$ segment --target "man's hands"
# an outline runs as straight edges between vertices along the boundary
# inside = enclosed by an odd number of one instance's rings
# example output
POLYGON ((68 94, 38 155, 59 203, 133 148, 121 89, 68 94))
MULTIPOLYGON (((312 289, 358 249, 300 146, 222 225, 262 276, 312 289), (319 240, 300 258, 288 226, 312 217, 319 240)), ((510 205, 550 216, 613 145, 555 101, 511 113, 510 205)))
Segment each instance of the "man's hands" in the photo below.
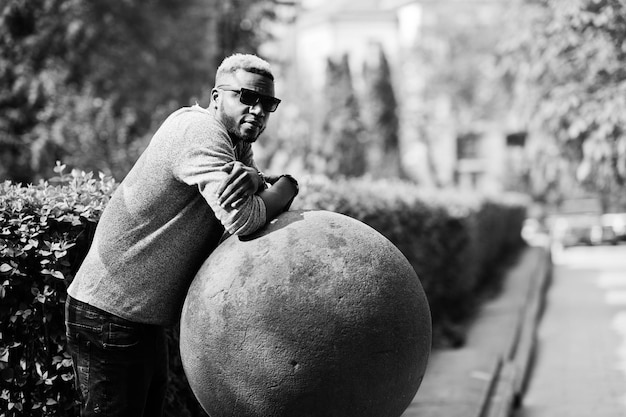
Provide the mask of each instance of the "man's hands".
POLYGON ((246 198, 256 193, 262 187, 263 181, 255 168, 249 167, 238 161, 233 161, 225 165, 221 170, 230 174, 220 185, 217 191, 218 203, 225 208, 238 208, 243 204, 246 198))

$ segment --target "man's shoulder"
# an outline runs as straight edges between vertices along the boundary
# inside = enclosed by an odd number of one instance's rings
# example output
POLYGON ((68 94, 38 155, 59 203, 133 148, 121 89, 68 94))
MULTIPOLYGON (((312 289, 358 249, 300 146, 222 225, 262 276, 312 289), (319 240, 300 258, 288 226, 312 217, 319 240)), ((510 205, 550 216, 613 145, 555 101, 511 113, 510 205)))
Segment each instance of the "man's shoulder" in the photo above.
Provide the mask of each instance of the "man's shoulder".
POLYGON ((186 119, 199 120, 205 123, 214 124, 217 122, 214 116, 206 109, 196 104, 192 106, 187 107, 183 107, 173 112, 167 119, 177 120, 186 119))
POLYGON ((192 138, 208 140, 226 141, 229 142, 226 129, 222 123, 216 119, 214 115, 206 109, 198 105, 188 107, 184 107, 177 110, 170 115, 164 124, 165 129, 169 132, 175 131, 178 136, 183 135, 192 138))

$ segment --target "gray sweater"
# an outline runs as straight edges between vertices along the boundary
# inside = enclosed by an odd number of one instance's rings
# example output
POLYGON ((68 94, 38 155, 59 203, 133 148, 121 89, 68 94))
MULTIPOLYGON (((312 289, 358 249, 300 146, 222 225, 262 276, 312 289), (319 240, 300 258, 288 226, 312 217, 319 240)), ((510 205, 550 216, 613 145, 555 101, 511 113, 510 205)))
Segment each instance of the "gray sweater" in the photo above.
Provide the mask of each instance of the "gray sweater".
POLYGON ((251 145, 243 142, 235 149, 224 127, 206 110, 198 106, 181 109, 170 115, 153 137, 148 147, 115 192, 103 213, 97 227, 91 248, 68 290, 72 297, 123 318, 136 322, 161 325, 172 325, 177 321, 187 290, 199 267, 217 245, 225 229, 232 234, 244 235, 254 232, 266 223, 265 205, 260 197, 252 196, 238 209, 224 210, 217 202, 216 190, 227 174, 220 170, 226 163, 237 160, 249 166, 254 166, 251 145))

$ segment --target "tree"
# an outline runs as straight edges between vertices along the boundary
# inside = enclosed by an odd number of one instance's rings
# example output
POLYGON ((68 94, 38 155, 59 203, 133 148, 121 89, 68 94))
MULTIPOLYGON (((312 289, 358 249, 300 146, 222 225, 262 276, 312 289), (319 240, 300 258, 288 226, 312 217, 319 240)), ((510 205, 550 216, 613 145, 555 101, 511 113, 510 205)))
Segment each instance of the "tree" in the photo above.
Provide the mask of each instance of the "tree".
MULTIPOLYGON (((62 0, 12 0, 3 7, 0 28, 0 59, 5 70, 0 74, 1 91, 0 108, 7 115, 0 119, 0 135, 7 141, 12 140, 11 153, 18 155, 17 162, 2 174, 14 179, 27 180, 49 171, 56 157, 68 161, 75 159, 86 169, 98 169, 121 176, 127 168, 127 160, 121 165, 106 156, 116 151, 124 154, 123 149, 111 149, 112 141, 133 142, 135 135, 140 137, 150 123, 152 111, 169 100, 187 101, 193 90, 199 87, 200 73, 207 62, 201 53, 202 48, 191 43, 193 35, 198 36, 206 25, 200 25, 200 29, 181 31, 177 28, 183 21, 191 23, 190 7, 163 0, 146 3, 97 1, 89 2, 62 0), (131 136, 120 140, 111 137, 124 130, 131 136), (103 132, 103 119, 107 119, 107 127, 103 132)), ((132 152, 127 159, 137 157, 132 152)))
POLYGON ((401 101, 402 121, 403 144, 408 144, 405 155, 409 155, 413 163, 405 165, 405 170, 420 184, 437 187, 453 185, 456 181, 453 164, 454 144, 460 137, 476 134, 481 135, 492 129, 507 130, 507 105, 508 95, 499 69, 496 64, 497 46, 508 30, 502 15, 511 2, 429 2, 424 8, 423 24, 415 41, 406 51, 401 69, 402 93, 399 97, 401 101))
POLYGON ((530 120, 537 130, 547 133, 557 143, 562 158, 575 164, 578 181, 588 189, 605 196, 624 191, 626 176, 626 4, 619 0, 545 0, 524 2, 523 9, 530 23, 507 49, 503 60, 509 71, 534 94, 525 93, 535 110, 530 120))
POLYGON ((327 59, 326 86, 324 90, 324 107, 326 111, 319 141, 319 151, 326 164, 324 173, 330 176, 339 176, 354 177, 363 175, 366 170, 365 139, 364 127, 360 118, 358 101, 353 87, 348 58, 345 53, 339 60, 327 59))
POLYGON ((56 158, 76 162, 85 170, 101 170, 118 178, 123 177, 147 141, 146 137, 171 109, 207 99, 215 69, 224 56, 237 51, 254 52, 264 36, 264 20, 273 18, 271 0, 240 1, 192 0, 181 2, 173 0, 126 1, 122 2, 67 0, 9 0, 0 7, 0 116, 0 158, 10 164, 0 167, 0 177, 26 181, 48 173, 56 158))
POLYGON ((256 53, 261 45, 272 38, 271 32, 267 27, 267 23, 275 21, 279 18, 276 12, 277 5, 284 5, 285 1, 273 0, 228 0, 226 1, 217 1, 213 9, 206 8, 205 10, 217 11, 219 17, 216 21, 217 56, 222 58, 230 54, 234 51, 256 53))
POLYGON ((362 103, 364 119, 369 137, 369 143, 370 165, 368 171, 379 177, 403 177, 400 160, 399 139, 398 134, 399 125, 397 113, 397 103, 392 83, 390 68, 381 44, 373 44, 370 52, 369 59, 365 62, 363 72, 366 89, 362 103))

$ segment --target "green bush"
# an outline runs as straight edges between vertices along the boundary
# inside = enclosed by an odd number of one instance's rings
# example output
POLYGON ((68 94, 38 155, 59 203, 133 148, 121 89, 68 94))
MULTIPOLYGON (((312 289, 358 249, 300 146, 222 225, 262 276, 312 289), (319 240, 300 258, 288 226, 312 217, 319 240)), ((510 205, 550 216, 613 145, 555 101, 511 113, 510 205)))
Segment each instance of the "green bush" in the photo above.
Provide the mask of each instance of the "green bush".
MULTIPOLYGON (((98 177, 77 170, 65 175, 63 165, 56 164, 57 177, 35 185, 23 185, 6 182, 0 184, 0 338, 0 416, 77 416, 77 399, 74 393, 71 360, 66 350, 63 308, 66 296, 66 289, 90 245, 96 224, 116 185, 115 181, 102 175, 98 177)), ((518 199, 489 199, 473 195, 421 191, 411 184, 395 181, 342 180, 332 182, 325 178, 312 178, 301 181, 301 192, 292 209, 321 209, 343 213, 369 224, 396 244, 413 265, 427 292, 436 329, 450 339, 449 329, 473 311, 477 292, 499 278, 493 271, 501 258, 521 244, 520 230, 525 214, 524 203, 518 199)), ((166 415, 189 416, 204 415, 190 390, 183 372, 178 351, 178 330, 169 330, 171 383, 166 399, 166 415)))

